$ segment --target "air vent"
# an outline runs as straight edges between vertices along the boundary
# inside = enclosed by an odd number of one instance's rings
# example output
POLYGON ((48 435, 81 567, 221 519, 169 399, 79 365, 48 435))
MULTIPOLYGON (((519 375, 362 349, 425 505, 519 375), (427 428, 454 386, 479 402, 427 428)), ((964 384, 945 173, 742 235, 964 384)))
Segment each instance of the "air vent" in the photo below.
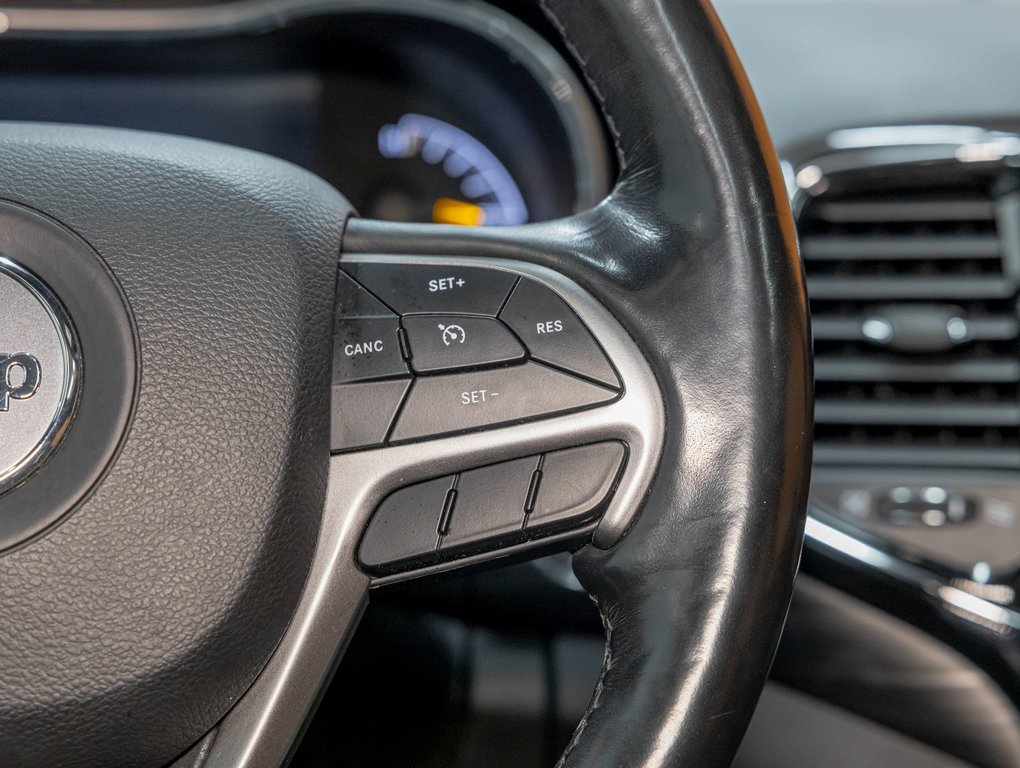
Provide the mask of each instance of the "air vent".
POLYGON ((813 320, 816 384, 816 463, 831 465, 897 465, 1020 468, 1020 358, 1018 354, 1017 253, 1012 235, 1020 228, 1020 203, 1004 182, 1006 172, 983 162, 978 167, 956 162, 937 167, 876 167, 840 173, 802 200, 798 220, 813 320))

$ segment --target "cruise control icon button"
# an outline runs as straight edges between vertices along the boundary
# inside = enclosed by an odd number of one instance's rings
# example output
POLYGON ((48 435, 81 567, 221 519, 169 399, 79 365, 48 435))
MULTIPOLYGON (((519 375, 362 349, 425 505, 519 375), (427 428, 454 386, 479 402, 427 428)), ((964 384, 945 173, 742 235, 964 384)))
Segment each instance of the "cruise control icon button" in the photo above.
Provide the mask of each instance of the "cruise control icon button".
POLYGON ((495 316, 499 311, 517 278, 512 273, 478 267, 439 265, 372 263, 349 262, 343 265, 346 272, 391 308, 401 314, 434 313, 459 313, 495 316))
POLYGON ((425 316, 411 316, 403 318, 403 325, 408 337, 411 356, 411 366, 417 373, 430 373, 467 368, 475 368, 510 364, 526 358, 526 350, 508 329, 496 319, 484 317, 447 316, 429 315, 425 316))
POLYGON ((455 343, 459 343, 463 344, 466 340, 466 333, 461 325, 453 325, 445 326, 441 324, 436 325, 441 332, 441 337, 444 345, 449 346, 455 343))
POLYGON ((500 319, 510 327, 526 345, 535 359, 560 367, 612 387, 621 387, 620 381, 603 351, 579 318, 555 292, 536 282, 523 277, 500 315, 500 319))
POLYGON ((429 436, 473 430, 495 425, 527 420, 550 414, 589 407, 616 399, 619 393, 535 363, 501 369, 421 378, 416 380, 391 435, 391 441, 409 440, 429 436))

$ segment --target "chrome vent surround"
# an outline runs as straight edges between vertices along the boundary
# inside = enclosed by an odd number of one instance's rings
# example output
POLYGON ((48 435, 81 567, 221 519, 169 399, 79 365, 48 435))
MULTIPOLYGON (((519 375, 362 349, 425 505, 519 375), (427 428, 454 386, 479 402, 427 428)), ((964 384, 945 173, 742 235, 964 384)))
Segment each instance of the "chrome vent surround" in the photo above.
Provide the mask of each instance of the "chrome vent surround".
POLYGON ((1020 468, 1020 357, 1017 295, 1020 279, 1020 136, 974 128, 928 126, 835 132, 824 152, 790 172, 811 308, 815 350, 816 402, 815 460, 817 465, 1020 468))

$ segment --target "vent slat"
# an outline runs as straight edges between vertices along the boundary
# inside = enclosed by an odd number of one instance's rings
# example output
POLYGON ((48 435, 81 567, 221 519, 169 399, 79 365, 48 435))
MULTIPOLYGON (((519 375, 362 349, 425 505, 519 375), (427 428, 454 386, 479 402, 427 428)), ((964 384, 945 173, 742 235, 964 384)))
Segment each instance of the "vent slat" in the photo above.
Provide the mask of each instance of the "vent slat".
POLYGON ((834 202, 821 202, 812 207, 811 216, 832 223, 893 223, 904 222, 957 221, 961 222, 991 220, 995 217, 994 203, 990 200, 861 200, 834 202))
POLYGON ((915 300, 944 301, 997 300, 1010 298, 1015 290, 1014 286, 1000 277, 915 277, 907 278, 885 277, 853 277, 809 276, 807 280, 809 297, 813 300, 843 300, 866 301, 915 300))
MULTIPOLYGON (((834 316, 825 314, 816 309, 812 317, 812 332, 815 339, 821 341, 860 341, 866 338, 862 331, 862 325, 868 316, 862 315, 834 316)), ((972 317, 967 320, 969 331, 968 338, 972 341, 1001 341, 1015 339, 1020 333, 1020 321, 1011 317, 972 317)))
POLYGON ((905 446, 832 444, 817 440, 814 446, 814 459, 820 463, 845 465, 878 464, 885 466, 965 467, 981 467, 999 469, 1020 469, 1020 450, 1005 450, 1001 448, 990 448, 968 447, 964 448, 916 445, 905 446))
POLYGON ((927 236, 868 236, 860 237, 838 236, 804 236, 801 241, 801 251, 804 259, 810 261, 841 261, 845 260, 868 261, 893 260, 966 259, 993 259, 1001 257, 999 240, 994 234, 965 236, 953 235, 927 236))
POLYGON ((853 402, 817 400, 815 410, 816 422, 830 424, 864 425, 975 426, 989 427, 1020 426, 1020 405, 1012 403, 910 402, 889 402, 869 401, 853 402))
POLYGON ((914 362, 899 360, 882 360, 867 358, 817 358, 815 362, 815 377, 817 381, 834 382, 883 382, 956 383, 977 383, 981 382, 1000 383, 1020 382, 1020 361, 1004 359, 971 360, 955 362, 914 362))

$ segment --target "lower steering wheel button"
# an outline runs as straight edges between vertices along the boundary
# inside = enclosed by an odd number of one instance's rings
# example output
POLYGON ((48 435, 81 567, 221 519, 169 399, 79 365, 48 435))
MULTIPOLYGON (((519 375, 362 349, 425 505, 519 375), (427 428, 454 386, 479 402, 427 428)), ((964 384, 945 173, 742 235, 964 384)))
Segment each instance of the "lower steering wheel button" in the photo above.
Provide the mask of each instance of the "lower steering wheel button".
POLYGON ((582 322, 562 298, 549 288, 525 277, 515 289, 500 317, 523 341, 535 359, 560 367, 618 389, 622 384, 602 349, 582 322))
POLYGON ((503 424, 524 421, 546 415, 590 407, 616 399, 618 393, 535 363, 529 363, 522 366, 494 370, 429 377, 416 380, 391 436, 392 441, 412 440, 428 436, 468 431, 503 424))
POLYGON ((527 533, 551 532, 555 529, 567 529, 590 521, 600 514, 616 486, 626 454, 626 448, 620 442, 606 442, 547 453, 542 464, 542 475, 534 506, 527 520, 527 533))
POLYGON ((538 456, 505 462, 462 473, 457 486, 457 497, 448 532, 442 539, 440 546, 441 556, 453 553, 463 554, 496 549, 524 541, 525 508, 532 476, 538 464, 538 456))
POLYGON ((419 373, 510 364, 524 359, 526 351, 506 326, 494 318, 433 315, 404 317, 403 323, 410 345, 412 369, 419 373))
POLYGON ((396 490, 386 498, 375 513, 362 541, 359 552, 359 560, 367 569, 390 572, 426 564, 436 559, 440 522, 449 493, 456 476, 448 476, 396 490))
POLYGON ((334 385, 332 391, 331 447, 334 452, 380 445, 384 442, 388 430, 410 384, 410 378, 366 383, 334 385))

